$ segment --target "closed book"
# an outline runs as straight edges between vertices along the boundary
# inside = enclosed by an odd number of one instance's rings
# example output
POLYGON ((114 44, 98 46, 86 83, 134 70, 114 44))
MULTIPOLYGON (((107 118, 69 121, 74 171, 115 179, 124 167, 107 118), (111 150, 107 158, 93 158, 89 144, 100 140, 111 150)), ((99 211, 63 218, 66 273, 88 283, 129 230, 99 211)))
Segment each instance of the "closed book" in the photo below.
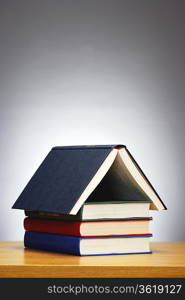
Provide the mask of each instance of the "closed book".
POLYGON ((109 255, 118 254, 151 253, 149 245, 149 238, 153 235, 149 234, 144 236, 121 236, 117 237, 113 236, 105 237, 79 237, 55 234, 26 231, 24 238, 24 245, 28 248, 45 250, 83 256, 86 255, 109 255))
POLYGON ((42 219, 30 218, 28 217, 24 219, 24 229, 29 231, 42 232, 57 234, 77 236, 108 236, 133 235, 137 236, 138 235, 142 235, 149 234, 149 222, 152 218, 139 219, 115 220, 110 220, 88 221, 66 221, 47 219, 42 219))
POLYGON ((61 214, 37 211, 25 211, 25 214, 30 217, 42 218, 46 218, 76 221, 85 220, 99 220, 117 219, 140 218, 145 218, 149 217, 149 213, 150 201, 122 201, 110 202, 112 201, 97 202, 86 202, 81 208, 76 215, 65 214, 61 214))
POLYGON ((153 218, 138 219, 116 220, 110 220, 88 221, 70 221, 72 222, 67 221, 43 219, 29 218, 24 218, 24 229, 31 231, 51 233, 67 235, 80 236, 92 236, 127 235, 138 235, 149 234, 149 221, 153 218))

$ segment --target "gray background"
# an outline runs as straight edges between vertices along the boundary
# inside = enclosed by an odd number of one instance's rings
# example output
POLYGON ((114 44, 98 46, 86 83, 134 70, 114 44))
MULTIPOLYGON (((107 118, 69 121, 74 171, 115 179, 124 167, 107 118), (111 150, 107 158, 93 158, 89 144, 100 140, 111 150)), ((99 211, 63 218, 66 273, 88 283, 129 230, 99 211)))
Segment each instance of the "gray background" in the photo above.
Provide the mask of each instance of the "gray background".
POLYGON ((168 211, 150 213, 154 218, 151 230, 154 234, 154 240, 185 240, 185 221, 184 176, 185 162, 184 157, 185 103, 184 99, 185 91, 185 1, 115 0, 69 1, 55 0, 9 1, 0 1, 0 98, 1 110, 0 114, 1 136, 0 160, 1 165, 0 174, 1 207, 0 218, 0 240, 23 240, 23 212, 10 209, 14 202, 51 147, 55 145, 125 143, 157 190, 168 208, 168 211))

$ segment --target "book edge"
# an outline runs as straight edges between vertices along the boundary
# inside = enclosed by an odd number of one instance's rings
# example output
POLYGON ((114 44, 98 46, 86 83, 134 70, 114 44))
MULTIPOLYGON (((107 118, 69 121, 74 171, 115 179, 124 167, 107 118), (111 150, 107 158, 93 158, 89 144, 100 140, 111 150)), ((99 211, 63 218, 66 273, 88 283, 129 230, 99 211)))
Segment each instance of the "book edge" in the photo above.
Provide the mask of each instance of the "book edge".
MULTIPOLYGON (((130 158, 130 159, 135 166, 140 175, 141 175, 146 183, 151 189, 157 198, 162 207, 161 209, 151 198, 151 203, 157 208, 155 209, 159 211, 161 210, 165 210, 167 209, 160 197, 148 179, 140 167, 127 148, 125 148, 126 153, 127 153, 130 158)), ((146 192, 143 189, 140 185, 136 180, 132 174, 130 173, 133 178, 141 188, 148 197, 150 198, 146 192)), ((120 156, 124 164, 126 164, 125 163, 122 157, 122 150, 119 151, 120 155, 120 156)), ((126 166, 129 172, 131 172, 130 171, 127 166, 126 166)))
POLYGON ((108 171, 113 163, 115 159, 118 152, 118 149, 113 148, 107 156, 99 168, 96 173, 91 180, 82 193, 69 213, 69 215, 76 215, 79 210, 87 199, 88 197, 93 191, 101 181, 108 171))

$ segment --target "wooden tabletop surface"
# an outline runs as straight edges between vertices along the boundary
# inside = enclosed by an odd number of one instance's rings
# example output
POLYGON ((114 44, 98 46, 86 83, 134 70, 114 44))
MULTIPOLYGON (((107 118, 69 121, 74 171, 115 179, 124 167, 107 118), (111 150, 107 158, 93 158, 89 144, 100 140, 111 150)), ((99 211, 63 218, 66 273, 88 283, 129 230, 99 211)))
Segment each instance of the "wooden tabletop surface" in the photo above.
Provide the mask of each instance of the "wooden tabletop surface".
POLYGON ((83 278, 90 277, 103 277, 101 278, 120 277, 185 277, 185 242, 161 242, 151 243, 152 254, 125 255, 95 256, 82 257, 64 254, 47 252, 38 250, 24 249, 23 242, 0 242, 0 277, 47 277, 49 278, 54 277, 65 278, 79 277, 83 278))

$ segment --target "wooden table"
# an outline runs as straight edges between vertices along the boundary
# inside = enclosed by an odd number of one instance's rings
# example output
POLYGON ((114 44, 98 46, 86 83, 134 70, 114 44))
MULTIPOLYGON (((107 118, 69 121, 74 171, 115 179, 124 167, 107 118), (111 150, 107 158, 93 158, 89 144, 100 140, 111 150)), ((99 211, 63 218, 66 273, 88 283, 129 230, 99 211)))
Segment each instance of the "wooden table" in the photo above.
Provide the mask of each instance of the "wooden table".
POLYGON ((66 278, 79 277, 83 278, 90 277, 102 277, 100 278, 120 277, 185 277, 185 242, 180 242, 152 243, 151 247, 154 253, 150 254, 130 255, 95 256, 85 257, 81 257, 64 254, 47 252, 38 250, 24 249, 22 242, 0 242, 0 277, 46 277, 50 278, 53 277, 66 278))

